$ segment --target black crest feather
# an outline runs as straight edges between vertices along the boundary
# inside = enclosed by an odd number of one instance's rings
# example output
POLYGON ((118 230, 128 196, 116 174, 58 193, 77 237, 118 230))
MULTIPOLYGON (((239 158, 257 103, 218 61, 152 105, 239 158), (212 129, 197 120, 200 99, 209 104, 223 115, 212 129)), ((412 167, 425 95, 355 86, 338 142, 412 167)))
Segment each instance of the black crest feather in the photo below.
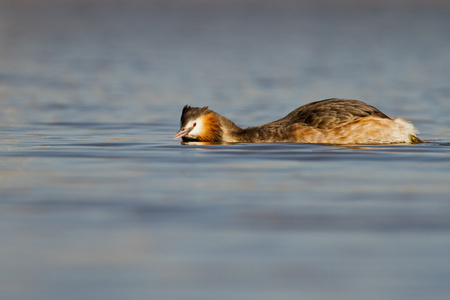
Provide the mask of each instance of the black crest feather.
POLYGON ((181 124, 182 125, 186 123, 190 120, 195 119, 208 112, 209 112, 208 106, 200 107, 193 107, 189 105, 185 105, 183 108, 180 122, 181 124))

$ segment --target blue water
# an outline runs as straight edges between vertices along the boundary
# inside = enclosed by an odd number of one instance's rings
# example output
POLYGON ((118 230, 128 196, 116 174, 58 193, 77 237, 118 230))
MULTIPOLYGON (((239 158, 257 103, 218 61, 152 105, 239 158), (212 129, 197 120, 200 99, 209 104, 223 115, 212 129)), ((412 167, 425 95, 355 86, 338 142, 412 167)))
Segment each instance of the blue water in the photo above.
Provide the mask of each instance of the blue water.
POLYGON ((450 292, 450 44, 450 1, 198 1, 194 0, 156 1, 78 1, 72 0, 4 1, 0 2, 0 299, 8 299, 287 299, 447 299, 450 292), (345 147, 304 144, 184 145, 172 138, 178 127, 183 105, 208 106, 244 127, 276 120, 302 104, 331 97, 355 98, 368 102, 389 115, 412 120, 426 144, 345 147))

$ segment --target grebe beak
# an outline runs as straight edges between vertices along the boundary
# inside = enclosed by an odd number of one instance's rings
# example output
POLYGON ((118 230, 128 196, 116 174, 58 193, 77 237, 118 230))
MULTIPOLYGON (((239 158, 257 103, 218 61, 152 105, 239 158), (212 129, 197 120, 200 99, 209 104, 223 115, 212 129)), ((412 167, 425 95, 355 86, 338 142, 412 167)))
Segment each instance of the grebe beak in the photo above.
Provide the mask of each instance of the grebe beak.
POLYGON ((181 129, 175 134, 173 138, 176 139, 182 138, 183 137, 187 135, 190 131, 189 127, 188 129, 184 128, 182 129, 181 129))

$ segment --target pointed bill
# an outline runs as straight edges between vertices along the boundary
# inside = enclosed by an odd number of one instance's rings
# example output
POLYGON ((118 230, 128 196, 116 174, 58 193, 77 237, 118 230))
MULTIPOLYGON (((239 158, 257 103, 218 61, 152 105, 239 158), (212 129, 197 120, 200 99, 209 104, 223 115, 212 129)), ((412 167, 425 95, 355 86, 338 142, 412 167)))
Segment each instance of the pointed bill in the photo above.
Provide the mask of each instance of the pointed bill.
POLYGON ((174 136, 174 137, 172 138, 177 139, 181 138, 185 136, 189 133, 189 130, 187 129, 180 129, 174 136))

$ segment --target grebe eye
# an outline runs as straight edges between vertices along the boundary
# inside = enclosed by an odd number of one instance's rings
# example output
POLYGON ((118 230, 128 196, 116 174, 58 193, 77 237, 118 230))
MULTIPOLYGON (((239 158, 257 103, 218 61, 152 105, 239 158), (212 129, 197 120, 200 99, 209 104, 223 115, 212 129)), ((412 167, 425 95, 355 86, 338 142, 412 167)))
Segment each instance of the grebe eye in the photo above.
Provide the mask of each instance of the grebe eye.
POLYGON ((193 126, 194 128, 197 124, 195 121, 193 124, 193 126))

